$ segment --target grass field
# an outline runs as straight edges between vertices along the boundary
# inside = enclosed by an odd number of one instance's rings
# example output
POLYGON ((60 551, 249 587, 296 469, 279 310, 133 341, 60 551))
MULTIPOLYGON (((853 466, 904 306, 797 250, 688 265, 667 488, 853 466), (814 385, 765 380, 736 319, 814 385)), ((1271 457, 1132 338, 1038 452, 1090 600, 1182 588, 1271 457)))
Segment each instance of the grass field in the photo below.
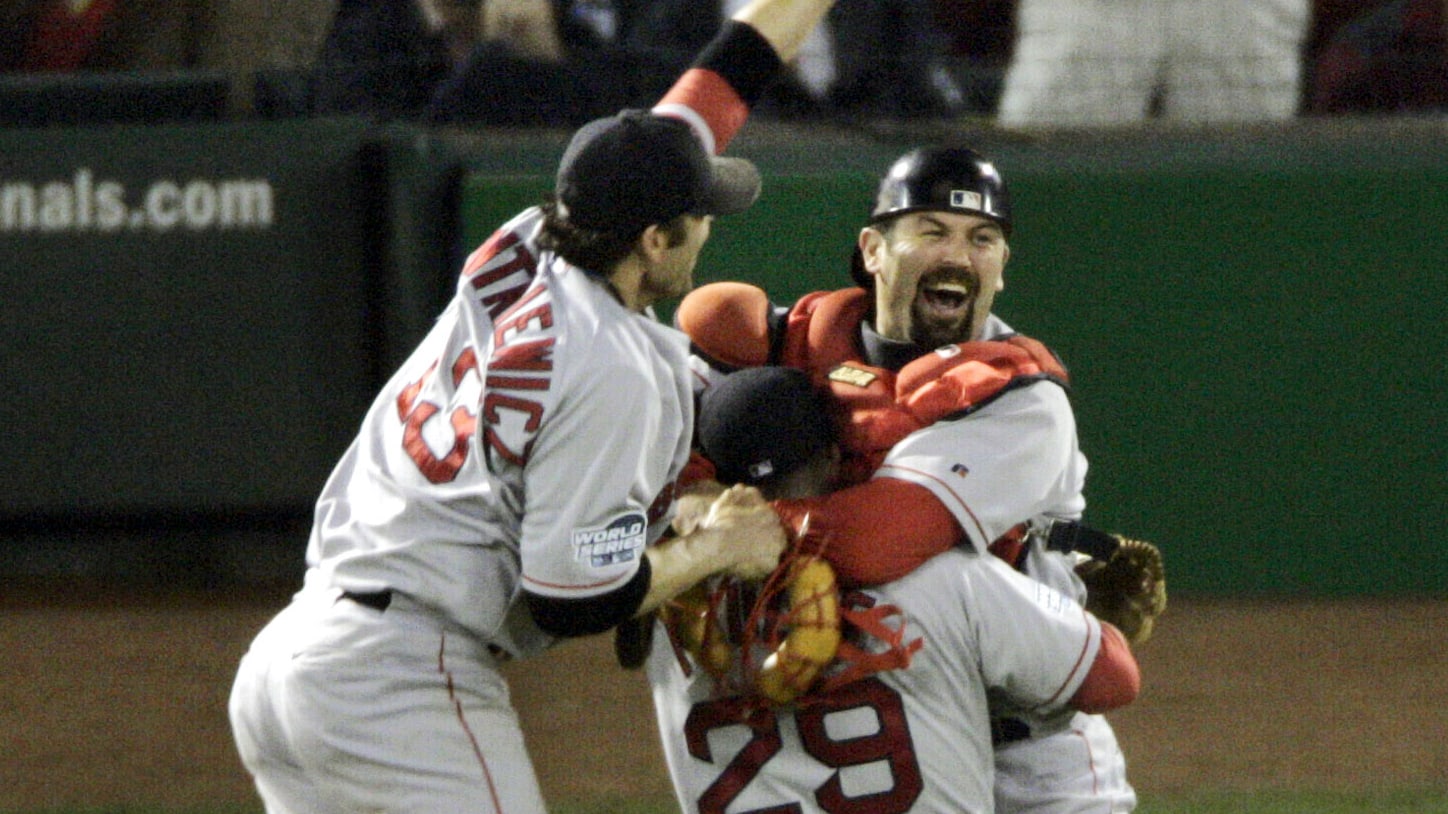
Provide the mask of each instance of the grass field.
MULTIPOLYGON (((1165 799, 1146 799, 1137 807, 1136 814, 1448 814, 1448 791, 1306 792, 1273 790, 1260 792, 1198 793, 1165 799)), ((677 814, 677 808, 669 800, 644 802, 626 799, 600 799, 562 803, 552 807, 552 814, 677 814)), ((74 808, 27 811, 7 811, 2 814, 263 814, 260 807, 232 806, 182 809, 165 809, 140 807, 74 808)))

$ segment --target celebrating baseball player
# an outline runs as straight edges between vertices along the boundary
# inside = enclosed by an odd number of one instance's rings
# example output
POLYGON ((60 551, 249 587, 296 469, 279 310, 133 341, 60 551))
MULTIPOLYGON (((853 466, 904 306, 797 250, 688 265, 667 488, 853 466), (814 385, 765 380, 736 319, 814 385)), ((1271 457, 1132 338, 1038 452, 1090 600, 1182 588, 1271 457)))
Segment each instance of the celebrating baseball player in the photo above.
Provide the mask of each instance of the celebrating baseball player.
POLYGON ((652 111, 628 111, 587 124, 574 135, 561 160, 552 201, 524 211, 496 231, 465 263, 454 298, 423 341, 380 393, 317 503, 303 588, 258 635, 240 665, 229 704, 238 749, 270 814, 369 811, 542 813, 544 804, 497 661, 535 654, 560 637, 592 634, 652 608, 713 573, 759 577, 772 571, 786 542, 778 520, 758 493, 743 487, 723 493, 688 533, 660 542, 671 515, 675 486, 692 451, 693 397, 685 337, 652 319, 650 304, 685 292, 714 216, 740 212, 758 195, 759 175, 747 161, 717 157, 745 121, 751 104, 824 14, 830 0, 754 0, 734 16, 652 111))
MULTIPOLYGON (((927 147, 897 158, 880 183, 868 223, 859 234, 851 274, 858 287, 808 295, 789 308, 775 308, 758 287, 733 282, 700 287, 681 302, 675 318, 693 341, 704 372, 716 377, 743 367, 776 364, 800 368, 831 395, 841 430, 843 488, 823 497, 775 500, 773 504, 791 533, 793 548, 820 552, 846 585, 874 585, 898 579, 934 555, 960 544, 996 554, 1036 580, 1100 612, 1135 642, 1145 641, 1165 601, 1159 554, 1153 546, 1096 532, 1080 524, 1086 468, 1066 390, 1067 372, 1045 345, 1012 331, 991 309, 1003 286, 1013 220, 1007 186, 993 163, 966 147, 927 147)), ((1078 712, 1065 721, 1022 714, 997 721, 997 807, 1001 812, 1116 812, 1134 809, 1135 799, 1113 731, 1102 716, 1078 712)))
MULTIPOLYGON (((962 547, 937 555, 901 579, 837 599, 828 567, 801 560, 780 565, 781 579, 790 580, 787 608, 760 598, 733 579, 713 578, 704 596, 685 595, 660 611, 667 624, 655 635, 647 666, 669 770, 683 811, 704 813, 729 811, 878 812, 992 812, 993 758, 990 706, 1007 703, 1040 715, 1072 710, 1100 712, 1131 702, 1140 686, 1137 665, 1121 633, 1088 613, 1075 602, 1014 570, 1001 559, 962 547), (772 686, 773 672, 806 666, 843 667, 849 674, 822 673, 822 688, 780 699, 772 686), (766 657, 747 665, 749 634, 758 609, 787 616, 784 641, 761 637, 766 657), (729 646, 733 663, 719 656, 710 636, 729 646), (839 630, 843 616, 845 640, 821 634, 839 630), (830 664, 837 654, 849 652, 845 663, 830 664), (877 661, 903 652, 905 659, 877 661)), ((840 455, 833 436, 836 429, 807 374, 794 368, 771 366, 742 370, 723 379, 702 394, 697 440, 724 482, 757 484, 770 497, 818 495, 833 487, 840 455)))

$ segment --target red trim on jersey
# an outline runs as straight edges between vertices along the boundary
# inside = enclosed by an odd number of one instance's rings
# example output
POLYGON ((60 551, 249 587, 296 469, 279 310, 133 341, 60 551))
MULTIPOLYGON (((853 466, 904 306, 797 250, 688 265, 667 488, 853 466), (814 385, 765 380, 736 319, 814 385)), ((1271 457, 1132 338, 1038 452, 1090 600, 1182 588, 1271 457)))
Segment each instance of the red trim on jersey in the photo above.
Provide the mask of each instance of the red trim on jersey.
POLYGON ((682 75, 660 101, 657 105, 678 104, 691 108, 703 118, 714 135, 716 153, 722 153, 743 125, 749 114, 749 108, 737 91, 717 72, 701 68, 691 68, 682 75))
MULTIPOLYGON (((1051 705, 1056 703, 1073 679, 1084 666, 1087 652, 1090 646, 1091 638, 1089 634, 1082 642, 1081 648, 1076 661, 1059 688, 1050 697, 1044 704, 1051 705)), ((1083 608, 1079 610, 1083 616, 1088 617, 1088 630, 1089 628, 1089 615, 1083 608)))
POLYGON ((521 577, 522 581, 533 585, 562 590, 590 590, 615 584, 632 579, 636 571, 606 580, 594 583, 581 585, 574 585, 546 582, 529 576, 525 574, 521 577))
POLYGON ((888 478, 876 478, 866 483, 844 489, 824 497, 773 501, 773 506, 801 550, 822 555, 834 568, 842 587, 879 584, 903 577, 923 562, 962 541, 963 534, 954 517, 928 489, 909 482, 888 478), (803 539, 798 536, 808 517, 808 529, 803 539))
POLYGON ((447 637, 445 632, 439 637, 438 670, 445 678, 447 693, 455 715, 481 769, 487 789, 495 811, 503 811, 493 774, 481 745, 466 716, 464 703, 457 693, 452 671, 448 668, 446 659, 447 651, 446 647, 447 637))
MULTIPOLYGON (((939 485, 942 491, 950 495, 957 503, 964 514, 969 517, 979 539, 986 544, 986 531, 984 526, 966 501, 951 487, 950 483, 928 472, 921 470, 896 464, 889 464, 881 467, 877 472, 883 477, 888 477, 888 471, 896 471, 909 474, 914 477, 931 481, 939 485)), ((922 485, 916 484, 945 509, 944 502, 937 493, 930 492, 928 488, 922 485)))
POLYGON ((1100 624, 1102 635, 1100 649, 1085 678, 1070 702, 1071 707, 1086 713, 1099 714, 1123 706, 1135 700, 1140 690, 1140 677, 1139 666, 1124 637, 1114 626, 1104 622, 1100 624))

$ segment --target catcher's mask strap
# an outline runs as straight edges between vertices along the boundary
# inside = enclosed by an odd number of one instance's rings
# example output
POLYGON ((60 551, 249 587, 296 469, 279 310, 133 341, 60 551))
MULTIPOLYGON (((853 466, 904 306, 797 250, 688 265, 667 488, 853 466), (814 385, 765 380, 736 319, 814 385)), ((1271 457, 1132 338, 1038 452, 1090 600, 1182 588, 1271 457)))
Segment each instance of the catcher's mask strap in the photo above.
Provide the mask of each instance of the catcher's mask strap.
POLYGON ((1047 549, 1064 553, 1079 552, 1086 554, 1094 559, 1105 561, 1110 559, 1120 545, 1119 541, 1111 535, 1092 528, 1078 521, 1054 521, 1049 530, 1046 543, 1047 549))

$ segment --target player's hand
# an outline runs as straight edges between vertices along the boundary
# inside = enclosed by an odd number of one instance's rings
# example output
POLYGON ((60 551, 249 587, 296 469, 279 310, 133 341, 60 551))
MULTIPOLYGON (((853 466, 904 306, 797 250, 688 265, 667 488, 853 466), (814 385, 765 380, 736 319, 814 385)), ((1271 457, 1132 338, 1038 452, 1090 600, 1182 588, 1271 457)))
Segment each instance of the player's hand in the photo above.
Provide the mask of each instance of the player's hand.
POLYGON ((676 498, 674 518, 671 525, 674 533, 681 536, 689 534, 698 528, 708 514, 715 501, 727 488, 713 479, 693 482, 676 498))
POLYGON ((763 579, 776 568, 787 542, 783 528, 771 505, 756 488, 736 485, 726 490, 715 499, 699 526, 722 532, 729 542, 725 549, 732 557, 733 563, 726 571, 730 575, 749 580, 763 579))

